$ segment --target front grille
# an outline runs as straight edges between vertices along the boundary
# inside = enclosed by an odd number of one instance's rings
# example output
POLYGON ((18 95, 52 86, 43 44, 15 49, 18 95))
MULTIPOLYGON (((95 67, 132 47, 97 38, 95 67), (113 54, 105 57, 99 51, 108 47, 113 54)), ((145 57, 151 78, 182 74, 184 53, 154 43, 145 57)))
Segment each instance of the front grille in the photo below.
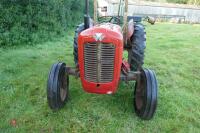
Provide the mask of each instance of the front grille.
POLYGON ((114 64, 115 52, 115 45, 111 44, 97 43, 88 43, 84 45, 84 65, 85 75, 84 75, 86 80, 91 82, 102 83, 111 82, 113 79, 114 64))

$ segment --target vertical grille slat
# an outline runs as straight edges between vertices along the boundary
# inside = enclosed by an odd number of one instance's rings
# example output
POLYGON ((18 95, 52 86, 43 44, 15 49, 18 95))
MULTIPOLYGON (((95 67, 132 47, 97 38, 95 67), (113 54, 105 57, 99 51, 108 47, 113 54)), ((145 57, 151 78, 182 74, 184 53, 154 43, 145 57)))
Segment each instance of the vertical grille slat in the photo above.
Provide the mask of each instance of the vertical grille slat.
POLYGON ((114 66, 115 50, 115 45, 111 44, 97 43, 88 43, 84 44, 84 63, 85 75, 84 75, 86 80, 92 82, 100 83, 104 83, 111 82, 113 79, 114 66))

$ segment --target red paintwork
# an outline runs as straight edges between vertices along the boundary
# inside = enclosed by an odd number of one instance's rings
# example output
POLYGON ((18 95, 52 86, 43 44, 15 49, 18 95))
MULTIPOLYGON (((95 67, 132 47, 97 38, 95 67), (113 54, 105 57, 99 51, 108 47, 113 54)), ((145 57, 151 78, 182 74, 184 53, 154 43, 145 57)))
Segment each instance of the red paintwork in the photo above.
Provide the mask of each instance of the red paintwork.
POLYGON ((122 60, 123 50, 123 37, 121 29, 121 27, 117 25, 108 23, 109 24, 103 24, 92 27, 84 31, 79 34, 78 43, 78 54, 80 74, 80 78, 82 82, 82 86, 84 90, 90 93, 109 94, 115 93, 117 89, 120 77, 122 60), (110 43, 114 44, 116 48, 115 55, 114 72, 113 81, 108 83, 100 83, 88 82, 84 77, 84 49, 83 45, 88 42, 95 42, 95 41, 94 37, 95 33, 102 33, 104 37, 104 39, 100 42, 106 43, 110 43), (101 85, 97 87, 97 84, 101 85))

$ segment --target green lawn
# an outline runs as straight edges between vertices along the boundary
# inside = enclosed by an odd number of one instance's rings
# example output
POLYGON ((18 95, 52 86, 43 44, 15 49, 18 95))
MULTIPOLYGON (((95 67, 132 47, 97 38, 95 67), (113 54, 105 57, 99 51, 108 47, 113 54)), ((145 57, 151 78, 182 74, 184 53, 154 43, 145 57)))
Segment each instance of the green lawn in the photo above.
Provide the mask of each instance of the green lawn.
POLYGON ((147 31, 147 45, 145 62, 145 66, 156 71, 159 84, 159 98, 156 115, 151 121, 143 121, 136 116, 133 109, 133 87, 134 83, 124 84, 126 83, 120 83, 118 92, 113 95, 99 95, 86 93, 82 90, 80 80, 70 77, 70 100, 63 109, 57 112, 52 112, 47 105, 46 92, 46 84, 48 72, 52 64, 58 61, 63 61, 72 66, 73 66, 73 49, 72 45, 73 39, 73 32, 69 32, 67 38, 62 39, 58 39, 53 42, 48 42, 34 46, 24 46, 17 48, 0 49, 0 132, 4 133, 9 132, 78 132, 114 132, 132 132, 136 133, 157 132, 188 132, 195 133, 200 132, 200 25, 172 24, 158 24, 153 26, 149 25, 146 27, 147 31), (16 127, 10 124, 12 120, 16 120, 16 127))

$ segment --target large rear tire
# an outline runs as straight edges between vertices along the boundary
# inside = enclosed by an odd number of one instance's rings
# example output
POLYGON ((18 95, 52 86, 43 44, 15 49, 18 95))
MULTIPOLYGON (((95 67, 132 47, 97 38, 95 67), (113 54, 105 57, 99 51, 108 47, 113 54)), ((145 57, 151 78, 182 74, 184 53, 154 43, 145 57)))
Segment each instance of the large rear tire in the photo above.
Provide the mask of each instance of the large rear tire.
POLYGON ((75 65, 79 64, 78 63, 78 36, 84 29, 84 23, 81 23, 83 24, 78 25, 75 31, 74 40, 74 46, 73 44, 74 47, 74 51, 73 52, 75 65))
POLYGON ((136 114, 142 119, 148 120, 152 118, 153 118, 154 115, 156 110, 157 104, 157 94, 158 88, 156 76, 154 71, 148 69, 144 69, 139 72, 141 72, 141 76, 140 77, 136 82, 135 86, 134 99, 134 106, 136 114))
POLYGON ((128 50, 128 61, 130 65, 130 69, 133 71, 137 71, 137 70, 142 68, 142 66, 144 63, 144 54, 146 46, 146 34, 145 29, 143 25, 139 23, 138 23, 134 25, 134 33, 131 38, 131 49, 128 50))
POLYGON ((49 106, 52 110, 57 110, 63 107, 66 103, 69 97, 69 77, 66 73, 66 67, 65 69, 66 64, 64 63, 55 63, 57 64, 53 64, 50 71, 47 84, 47 98, 49 106))

